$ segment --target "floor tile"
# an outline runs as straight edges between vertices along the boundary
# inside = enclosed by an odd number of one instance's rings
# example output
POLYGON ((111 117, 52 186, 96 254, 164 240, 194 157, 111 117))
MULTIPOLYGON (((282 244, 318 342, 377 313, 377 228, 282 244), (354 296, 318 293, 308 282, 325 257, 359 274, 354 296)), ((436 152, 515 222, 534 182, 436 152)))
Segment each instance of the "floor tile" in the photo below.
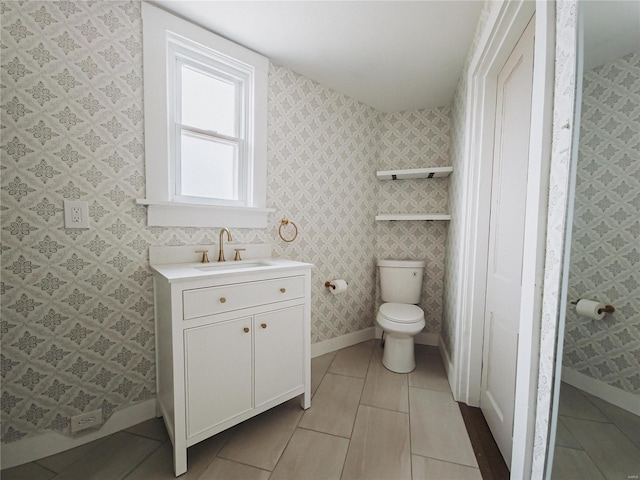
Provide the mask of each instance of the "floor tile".
POLYGON ((551 480, 603 480, 605 479, 585 451, 562 447, 556 447, 554 453, 553 466, 551 480))
POLYGON ((339 480, 349 445, 349 439, 298 428, 295 432, 276 467, 273 472, 270 480, 331 479, 339 480))
POLYGON ((92 450, 97 447, 109 437, 104 437, 85 444, 39 460, 36 462, 44 467, 57 473, 59 473, 70 466, 77 461, 82 459, 92 450))
POLYGON ((54 477, 56 473, 41 466, 33 462, 7 469, 1 471, 0 476, 1 480, 48 480, 54 477))
POLYGON ((411 433, 411 443, 412 453, 419 455, 473 467, 478 467, 475 457, 459 408, 450 393, 417 388, 409 388, 411 433))
MULTIPOLYGON (((178 478, 181 480, 197 480, 215 458, 218 453, 230 439, 235 432, 235 428, 232 428, 218 434, 194 445, 187 450, 187 472, 178 478)), ((126 477, 126 480, 175 480, 173 465, 173 448, 170 441, 167 441, 126 477)))
POLYGON ((199 480, 218 480, 222 479, 227 480, 268 480, 271 472, 265 470, 242 464, 221 458, 216 458, 199 478, 199 480))
POLYGON ((571 433, 564 424, 562 420, 563 416, 558 416, 558 419, 556 431, 556 446, 559 446, 577 449, 582 449, 582 446, 580 444, 571 433))
MULTIPOLYGON (((187 454, 188 469, 180 480, 234 479, 307 480, 314 478, 333 479, 409 479, 412 475, 416 479, 478 479, 478 469, 460 411, 451 394, 437 348, 416 345, 417 368, 412 376, 390 372, 381 363, 383 350, 377 339, 312 359, 312 387, 314 394, 312 407, 305 412, 300 407, 297 398, 189 448, 187 454)), ((161 419, 151 419, 95 442, 22 466, 2 472, 2 479, 48 480, 54 478, 73 480, 107 479, 144 480, 173 480, 173 448, 161 419)))
POLYGON ((560 396, 559 401, 559 415, 596 421, 607 422, 608 420, 582 393, 581 391, 574 387, 563 382, 561 382, 560 396))
POLYGON ((409 423, 409 419, 406 413, 392 411, 361 405, 359 408, 343 471, 342 480, 357 479, 372 479, 377 478, 398 480, 411 478, 411 453, 409 423))
POLYGON ((335 356, 328 370, 331 373, 356 377, 361 378, 365 378, 369 364, 373 345, 373 341, 367 341, 338 351, 335 356))
POLYGON ((415 351, 416 355, 420 354, 421 355, 431 355, 439 357, 441 357, 440 351, 438 347, 436 346, 419 344, 415 344, 415 351))
POLYGON ((138 424, 126 429, 127 432, 148 438, 163 442, 169 439, 169 437, 164 422, 162 418, 154 418, 138 424))
POLYGON ((312 395, 314 394, 321 381, 328 369, 335 356, 335 351, 327 354, 316 357, 311 360, 311 389, 312 395))
POLYGON ((317 390, 310 409, 306 410, 299 424, 300 427, 344 437, 350 437, 364 383, 363 379, 327 373, 317 390))
POLYGON ((360 403, 366 405, 408 413, 408 379, 407 374, 401 374, 392 372, 386 369, 381 363, 381 359, 374 355, 371 360, 366 379, 360 403))
MULTIPOLYGON (((173 448, 170 441, 166 441, 155 451, 150 455, 128 475, 125 478, 125 480, 145 480, 149 479, 160 480, 173 480, 175 477, 173 467, 173 448)), ((189 467, 186 476, 180 476, 181 480, 187 478, 194 479, 193 473, 189 467)))
POLYGON ((74 463, 55 477, 56 480, 114 480, 123 478, 160 446, 160 442, 121 431, 109 437, 97 448, 92 450, 79 461, 74 463))
POLYGON ((244 422, 238 426, 237 431, 217 456, 267 470, 273 470, 292 435, 303 413, 297 397, 285 403, 244 422))
POLYGON ((573 418, 563 418, 564 423, 572 434, 580 443, 586 452, 606 478, 610 480, 631 478, 640 474, 640 450, 615 425, 573 418))
POLYGON ((601 399, 588 394, 584 394, 589 400, 592 403, 608 418, 610 422, 616 425, 636 446, 640 448, 640 416, 634 414, 609 403, 601 399))
POLYGON ((409 386, 447 392, 451 392, 444 365, 440 356, 427 353, 423 348, 416 352, 416 369, 408 374, 409 382, 409 386))
POLYGON ((479 469, 447 462, 430 458, 412 455, 412 480, 482 480, 482 476, 479 469))

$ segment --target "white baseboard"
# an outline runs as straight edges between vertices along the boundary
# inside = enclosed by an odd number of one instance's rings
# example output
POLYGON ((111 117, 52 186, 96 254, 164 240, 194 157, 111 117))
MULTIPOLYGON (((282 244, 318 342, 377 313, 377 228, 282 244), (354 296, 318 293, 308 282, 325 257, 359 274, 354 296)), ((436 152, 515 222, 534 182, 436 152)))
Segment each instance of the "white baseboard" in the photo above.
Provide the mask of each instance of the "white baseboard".
POLYGON ((606 383, 588 376, 566 367, 562 367, 562 381, 616 406, 632 413, 640 416, 640 404, 637 395, 621 390, 606 383))
MULTIPOLYGON (((440 334, 438 333, 421 332, 413 338, 416 344, 432 346, 438 346, 439 344, 440 334)), ((375 338, 380 339, 382 334, 382 330, 379 326, 375 326, 375 338)))
POLYGON ((99 430, 89 432, 72 437, 55 432, 49 432, 34 436, 27 437, 19 441, 1 445, 2 463, 1 468, 5 469, 33 461, 74 448, 133 426, 156 416, 156 400, 153 398, 116 411, 112 415, 99 430))
POLYGON ((363 330, 347 334, 324 341, 316 343, 311 345, 311 357, 313 358, 344 348, 369 340, 375 338, 374 327, 370 327, 363 330))
POLYGON ((448 381, 452 392, 454 396, 454 400, 458 401, 458 398, 456 398, 456 389, 454 383, 454 365, 453 365, 450 353, 447 348, 441 335, 438 344, 439 349, 443 362, 448 381))
POLYGON ((414 338, 414 342, 417 344, 432 346, 439 346, 440 338, 440 334, 438 333, 421 332, 414 338))

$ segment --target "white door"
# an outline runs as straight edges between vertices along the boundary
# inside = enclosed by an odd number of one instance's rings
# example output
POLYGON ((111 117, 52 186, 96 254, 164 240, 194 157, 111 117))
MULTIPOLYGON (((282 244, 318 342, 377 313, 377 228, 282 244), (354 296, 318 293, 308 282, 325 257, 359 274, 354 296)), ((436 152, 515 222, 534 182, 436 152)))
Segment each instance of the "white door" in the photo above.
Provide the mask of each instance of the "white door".
POLYGON ((485 307, 482 379, 481 388, 481 408, 488 424, 507 464, 511 462, 516 377, 517 348, 520 306, 527 178, 533 71, 534 37, 534 19, 527 27, 497 78, 497 94, 489 242, 485 307))

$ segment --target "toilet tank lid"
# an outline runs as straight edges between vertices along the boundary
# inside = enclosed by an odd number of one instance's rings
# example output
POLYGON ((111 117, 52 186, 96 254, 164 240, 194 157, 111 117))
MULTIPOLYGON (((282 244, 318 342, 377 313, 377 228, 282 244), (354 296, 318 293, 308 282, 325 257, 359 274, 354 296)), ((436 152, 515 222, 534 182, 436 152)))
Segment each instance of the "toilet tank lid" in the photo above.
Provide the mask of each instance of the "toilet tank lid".
POLYGON ((405 260, 383 259, 378 259, 378 267, 385 267, 408 268, 424 268, 427 263, 423 260, 405 260))

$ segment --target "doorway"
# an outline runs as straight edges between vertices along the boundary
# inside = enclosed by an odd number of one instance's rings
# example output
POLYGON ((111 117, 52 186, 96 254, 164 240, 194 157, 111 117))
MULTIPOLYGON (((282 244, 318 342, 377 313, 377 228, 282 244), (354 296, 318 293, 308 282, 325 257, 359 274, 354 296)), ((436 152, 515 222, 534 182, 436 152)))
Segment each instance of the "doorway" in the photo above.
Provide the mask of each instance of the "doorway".
POLYGON ((543 1, 509 1, 497 4, 488 17, 485 31, 471 60, 468 76, 465 147, 461 155, 466 169, 460 189, 464 192, 460 214, 460 259, 456 273, 460 278, 455 315, 455 341, 451 357, 450 376, 455 398, 472 406, 480 406, 487 269, 489 245, 489 214, 491 206, 491 187, 497 93, 495 80, 534 14, 536 14, 531 122, 527 179, 521 291, 519 317, 515 394, 515 417, 513 423, 513 445, 510 465, 512 478, 528 478, 532 472, 538 374, 541 316, 545 250, 553 103, 553 82, 555 43, 555 4, 543 1))

